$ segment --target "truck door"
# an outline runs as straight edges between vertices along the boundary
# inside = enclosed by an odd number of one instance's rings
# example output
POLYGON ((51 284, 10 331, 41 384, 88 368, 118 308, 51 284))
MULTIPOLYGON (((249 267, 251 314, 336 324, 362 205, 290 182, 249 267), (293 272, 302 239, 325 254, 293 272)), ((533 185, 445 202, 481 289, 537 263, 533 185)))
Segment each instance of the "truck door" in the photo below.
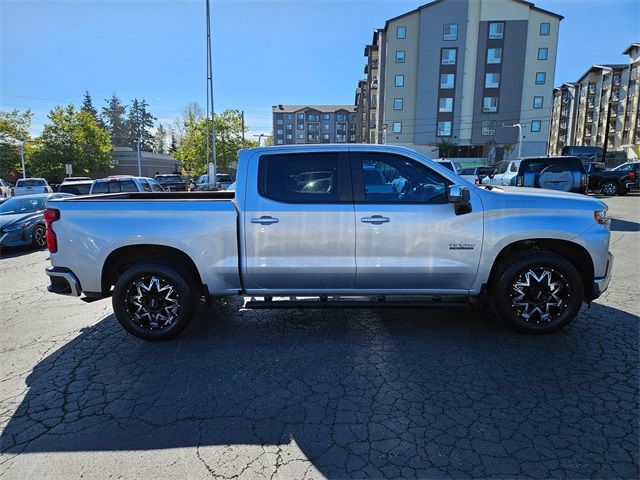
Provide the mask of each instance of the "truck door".
POLYGON ((245 288, 249 292, 262 289, 287 293, 320 292, 324 290, 352 289, 355 281, 355 227, 350 168, 348 152, 307 152, 262 154, 249 170, 243 222, 244 238, 244 259, 243 272, 245 288))
POLYGON ((356 288, 381 292, 399 290, 432 293, 442 290, 467 290, 471 285, 478 270, 483 234, 483 213, 480 199, 471 191, 472 212, 456 215, 454 206, 448 203, 447 190, 451 182, 430 168, 412 159, 397 154, 360 152, 351 154, 356 223, 356 288), (369 178, 376 178, 369 173, 373 168, 384 176, 384 184, 370 184, 369 178))

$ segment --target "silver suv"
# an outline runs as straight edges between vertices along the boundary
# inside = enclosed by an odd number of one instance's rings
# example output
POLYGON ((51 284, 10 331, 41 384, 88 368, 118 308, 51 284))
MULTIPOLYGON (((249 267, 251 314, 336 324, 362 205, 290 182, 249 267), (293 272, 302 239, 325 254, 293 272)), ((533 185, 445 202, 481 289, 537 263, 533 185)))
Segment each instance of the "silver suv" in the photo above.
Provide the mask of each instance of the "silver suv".
POLYGON ((93 195, 98 194, 102 194, 128 192, 160 192, 164 191, 163 187, 158 184, 155 180, 145 177, 121 176, 111 176, 106 178, 100 179, 93 181, 89 194, 93 195))

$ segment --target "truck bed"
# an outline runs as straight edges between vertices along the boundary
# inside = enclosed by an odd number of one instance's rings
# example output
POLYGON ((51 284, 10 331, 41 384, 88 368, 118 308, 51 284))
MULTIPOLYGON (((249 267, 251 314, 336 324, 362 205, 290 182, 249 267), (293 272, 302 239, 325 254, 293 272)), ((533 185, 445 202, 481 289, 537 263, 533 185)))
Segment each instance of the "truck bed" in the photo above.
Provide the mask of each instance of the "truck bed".
POLYGON ((235 198, 235 192, 231 191, 207 191, 205 192, 135 192, 117 193, 97 195, 86 195, 67 199, 70 201, 87 201, 140 200, 231 200, 235 198))

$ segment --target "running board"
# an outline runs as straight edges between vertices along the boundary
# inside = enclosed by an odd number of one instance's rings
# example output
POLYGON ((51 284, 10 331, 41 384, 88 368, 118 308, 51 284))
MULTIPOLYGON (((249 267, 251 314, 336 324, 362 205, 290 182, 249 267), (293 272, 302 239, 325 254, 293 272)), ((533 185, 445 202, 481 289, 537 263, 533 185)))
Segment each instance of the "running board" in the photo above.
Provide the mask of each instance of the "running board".
POLYGON ((371 297, 367 299, 363 299, 332 297, 319 297, 315 299, 290 297, 283 300, 274 299, 267 297, 263 300, 257 300, 253 297, 245 303, 244 308, 249 309, 351 309, 372 309, 379 308, 383 309, 404 308, 461 308, 468 307, 469 303, 465 297, 444 298, 436 296, 434 297, 424 297, 420 301, 413 298, 404 300, 391 300, 384 297, 371 297))

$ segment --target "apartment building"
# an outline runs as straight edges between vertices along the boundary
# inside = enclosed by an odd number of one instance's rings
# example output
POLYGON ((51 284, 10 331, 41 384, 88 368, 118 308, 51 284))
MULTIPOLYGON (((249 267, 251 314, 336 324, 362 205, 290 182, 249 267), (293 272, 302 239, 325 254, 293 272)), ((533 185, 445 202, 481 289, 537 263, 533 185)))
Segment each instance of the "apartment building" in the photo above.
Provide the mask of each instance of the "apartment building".
POLYGON ((369 142, 405 145, 428 154, 437 154, 433 146, 444 140, 456 144, 459 157, 481 157, 483 148, 487 144, 517 144, 519 130, 512 125, 521 124, 523 134, 522 155, 546 154, 553 92, 559 24, 563 17, 521 0, 438 0, 386 21, 384 28, 375 31, 372 43, 364 48, 367 61, 367 92, 366 114, 361 116, 368 119, 369 142))
POLYGON ((273 133, 274 145, 304 144, 319 143, 356 143, 357 122, 355 105, 277 105, 272 107, 273 119, 273 133))
POLYGON ((627 64, 612 64, 592 65, 576 82, 566 83, 554 90, 553 110, 549 138, 549 154, 559 154, 565 145, 595 146, 601 147, 608 152, 618 152, 628 158, 637 158, 639 154, 640 140, 640 98, 638 85, 640 74, 640 43, 633 43, 622 53, 629 56, 627 64))

